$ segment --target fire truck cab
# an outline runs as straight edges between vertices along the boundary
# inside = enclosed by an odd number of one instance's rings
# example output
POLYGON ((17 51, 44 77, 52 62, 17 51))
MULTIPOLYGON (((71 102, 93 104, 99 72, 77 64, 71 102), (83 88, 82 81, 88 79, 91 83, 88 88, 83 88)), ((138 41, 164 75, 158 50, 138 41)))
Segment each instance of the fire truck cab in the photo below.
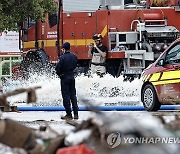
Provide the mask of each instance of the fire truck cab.
POLYGON ((129 1, 110 0, 112 1, 102 0, 87 1, 81 0, 60 0, 58 4, 59 8, 57 13, 53 15, 47 15, 45 22, 36 22, 30 19, 26 20, 22 28, 22 34, 24 57, 22 65, 25 69, 32 68, 36 69, 41 68, 49 63, 56 64, 61 53, 60 50, 62 43, 68 41, 71 45, 71 51, 77 55, 78 59, 78 66, 85 72, 89 66, 90 59, 88 56, 88 44, 93 42, 92 36, 97 33, 100 33, 103 37, 103 44, 107 46, 109 50, 106 62, 107 72, 118 78, 121 73, 125 76, 133 76, 140 75, 144 69, 151 63, 179 36, 180 24, 180 13, 179 6, 173 6, 175 5, 164 7, 147 7, 146 1, 142 1, 142 3, 135 2, 130 4, 129 1))
POLYGON ((163 52, 160 56, 154 63, 147 67, 142 75, 143 84, 141 92, 141 99, 146 110, 151 111, 155 111, 159 109, 162 103, 163 104, 180 104, 180 39, 178 39, 170 45, 168 49, 163 52))

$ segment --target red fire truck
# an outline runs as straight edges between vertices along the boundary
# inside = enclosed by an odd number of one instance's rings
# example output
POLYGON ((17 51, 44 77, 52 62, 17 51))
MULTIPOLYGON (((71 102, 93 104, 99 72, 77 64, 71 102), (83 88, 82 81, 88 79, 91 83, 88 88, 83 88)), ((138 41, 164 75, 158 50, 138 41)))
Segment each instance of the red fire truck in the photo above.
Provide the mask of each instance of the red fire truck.
POLYGON ((142 70, 158 57, 179 35, 180 25, 180 8, 177 1, 173 3, 159 3, 151 0, 147 1, 142 1, 138 3, 130 3, 134 1, 127 1, 111 0, 112 1, 103 0, 99 1, 98 5, 96 10, 91 9, 91 4, 96 2, 88 2, 80 0, 60 0, 57 2, 58 6, 58 10, 56 14, 48 15, 47 14, 45 22, 36 22, 28 18, 24 23, 21 31, 22 35, 23 47, 24 52, 22 65, 24 70, 41 68, 49 64, 56 64, 60 55, 61 55, 60 47, 62 43, 67 41, 71 43, 71 50, 78 56, 78 65, 84 73, 88 69, 90 60, 88 57, 88 44, 93 42, 92 37, 94 34, 99 33, 103 36, 103 43, 108 47, 109 51, 107 55, 107 71, 114 76, 118 76, 122 73, 128 76, 132 76, 141 74, 142 70))

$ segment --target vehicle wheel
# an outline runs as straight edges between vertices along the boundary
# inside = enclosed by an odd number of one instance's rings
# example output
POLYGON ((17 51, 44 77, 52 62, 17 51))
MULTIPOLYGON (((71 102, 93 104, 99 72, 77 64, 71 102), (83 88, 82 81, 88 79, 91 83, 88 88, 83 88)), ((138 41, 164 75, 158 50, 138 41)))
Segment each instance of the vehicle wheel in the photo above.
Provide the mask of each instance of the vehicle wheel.
POLYGON ((155 111, 159 110, 161 105, 158 99, 156 92, 154 88, 151 84, 148 84, 143 88, 142 93, 142 101, 144 106, 147 111, 155 111))

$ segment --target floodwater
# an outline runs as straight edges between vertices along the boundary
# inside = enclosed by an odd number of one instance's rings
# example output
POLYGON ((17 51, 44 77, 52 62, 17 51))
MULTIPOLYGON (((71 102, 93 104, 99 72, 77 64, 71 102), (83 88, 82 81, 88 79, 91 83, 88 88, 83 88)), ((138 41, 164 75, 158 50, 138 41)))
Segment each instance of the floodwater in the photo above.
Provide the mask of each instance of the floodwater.
MULTIPOLYGON (((81 102, 82 98, 85 98, 95 105, 137 105, 141 104, 140 97, 140 92, 141 86, 142 84, 140 79, 136 79, 131 82, 127 81, 123 81, 123 77, 121 76, 117 78, 115 78, 108 74, 101 78, 96 75, 90 77, 82 75, 76 77, 76 84, 77 96, 79 104, 80 105, 84 105, 85 102, 81 102)), ((62 104, 62 100, 60 86, 60 79, 56 76, 45 76, 47 75, 38 76, 36 73, 29 78, 29 80, 23 81, 24 80, 20 81, 7 80, 6 84, 7 85, 3 87, 5 92, 15 90, 13 89, 20 88, 24 88, 38 86, 42 86, 40 87, 42 88, 37 90, 37 95, 38 99, 35 105, 38 106, 61 106, 62 104)), ((19 104, 26 101, 26 94, 21 94, 17 95, 10 98, 7 100, 13 104, 18 102, 19 104)))

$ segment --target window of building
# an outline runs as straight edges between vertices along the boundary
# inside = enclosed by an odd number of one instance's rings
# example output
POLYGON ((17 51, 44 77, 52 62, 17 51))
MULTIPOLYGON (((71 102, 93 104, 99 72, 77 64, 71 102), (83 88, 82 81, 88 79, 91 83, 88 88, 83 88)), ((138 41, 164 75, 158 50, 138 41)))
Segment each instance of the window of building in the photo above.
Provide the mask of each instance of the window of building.
POLYGON ((56 25, 57 25, 57 14, 51 14, 53 15, 49 15, 48 21, 49 19, 49 24, 50 28, 56 25))

